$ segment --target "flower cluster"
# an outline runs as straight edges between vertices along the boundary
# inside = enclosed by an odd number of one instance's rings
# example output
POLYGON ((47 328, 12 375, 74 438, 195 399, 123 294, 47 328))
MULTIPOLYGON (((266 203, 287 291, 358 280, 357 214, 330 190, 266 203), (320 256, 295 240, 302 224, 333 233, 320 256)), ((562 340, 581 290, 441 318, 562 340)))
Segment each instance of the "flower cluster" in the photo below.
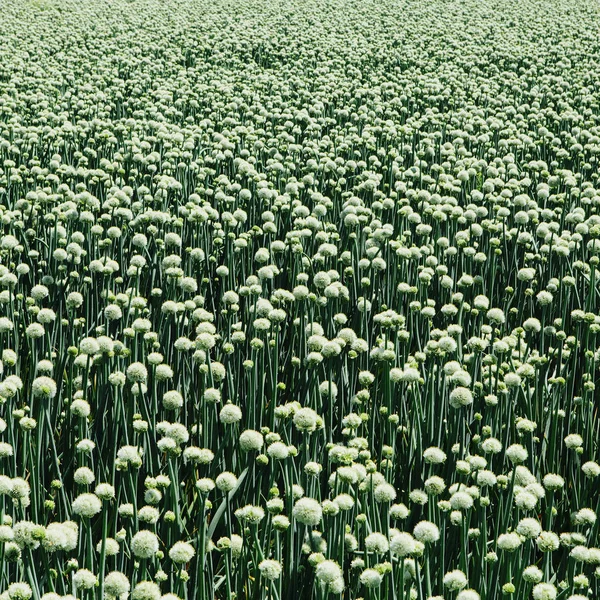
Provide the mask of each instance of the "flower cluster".
POLYGON ((600 420, 596 390, 600 361, 600 52, 597 41, 600 13, 591 0, 431 0, 288 0, 2 0, 0 16, 0 271, 0 600, 191 600, 323 598, 421 600, 577 600, 600 597, 600 420))

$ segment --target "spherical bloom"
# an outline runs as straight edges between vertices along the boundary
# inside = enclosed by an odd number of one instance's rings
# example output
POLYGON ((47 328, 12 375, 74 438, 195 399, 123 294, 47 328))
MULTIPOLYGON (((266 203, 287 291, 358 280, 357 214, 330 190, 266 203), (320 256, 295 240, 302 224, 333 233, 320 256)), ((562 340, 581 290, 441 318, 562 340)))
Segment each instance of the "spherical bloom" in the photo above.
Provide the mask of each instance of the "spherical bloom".
POLYGON ((334 501, 340 510, 344 511, 351 510, 355 503, 354 498, 348 494, 342 493, 335 497, 333 501, 334 501))
POLYGON ((289 455, 289 450, 287 445, 282 442, 277 441, 269 445, 267 449, 267 454, 275 460, 282 460, 286 459, 289 455))
MULTIPOLYGON (((119 543, 115 539, 107 537, 104 541, 105 543, 105 552, 106 556, 114 556, 118 555, 120 550, 119 543)), ((102 549, 102 540, 100 540, 96 546, 96 550, 99 554, 102 549)))
POLYGON ((418 523, 413 530, 413 534, 416 540, 425 543, 425 544, 437 542, 440 537, 440 532, 438 526, 434 523, 425 520, 418 523))
POLYGON ((296 501, 293 508, 292 515, 297 521, 305 525, 312 526, 316 526, 321 522, 322 516, 322 505, 317 501, 308 497, 303 497, 296 501))
POLYGON ((467 584, 467 578, 465 574, 460 570, 454 570, 445 574, 443 578, 443 583, 446 588, 450 591, 457 591, 461 590, 465 588, 467 584))
POLYGON ((557 591, 554 585, 547 583, 539 583, 534 586, 532 592, 532 596, 533 600, 555 600, 557 596, 557 591))
POLYGON ((107 574, 104 580, 104 589, 106 594, 117 598, 124 594, 128 594, 130 589, 130 582, 126 575, 118 571, 114 571, 107 574))
POLYGON ((142 363, 138 362, 134 362, 128 366, 126 373, 128 379, 133 383, 146 383, 148 374, 146 367, 142 363))
POLYGON ((174 563, 180 564, 184 564, 188 562, 192 559, 195 554, 195 549, 188 542, 179 541, 174 544, 169 551, 169 556, 174 563))
POLYGON ((397 495, 397 493, 393 485, 386 483, 381 483, 375 487, 373 494, 375 500, 380 503, 389 503, 394 501, 397 495))
POLYGON ((459 491, 450 496, 450 504, 453 509, 458 510, 463 510, 470 509, 473 505, 473 500, 472 496, 465 492, 459 491))
POLYGON ((259 506, 247 505, 242 508, 236 510, 234 514, 241 521, 247 523, 256 524, 260 522, 265 516, 265 511, 259 506))
POLYGON ((463 590, 459 592, 456 598, 456 600, 480 600, 480 596, 476 591, 471 589, 466 589, 468 590, 463 590))
POLYGON ((262 434, 260 432, 253 430, 245 430, 239 437, 240 448, 245 452, 258 451, 263 447, 264 441, 262 434))
POLYGON ((437 447, 430 447, 424 451, 423 456, 426 463, 433 464, 440 464, 444 463, 447 457, 444 451, 437 447))
POLYGON ((316 430, 318 424, 319 418, 318 414, 311 408, 304 407, 295 411, 293 418, 294 425, 301 431, 311 432, 316 430))
POLYGON ((131 600, 160 600, 161 596, 161 592, 159 587, 156 583, 149 581, 142 581, 136 585, 131 595, 131 600))
POLYGON ((8 598, 11 600, 28 600, 32 597, 33 593, 31 588, 28 583, 22 582, 17 582, 9 585, 7 591, 8 598))
POLYGON ((543 484, 545 488, 551 491, 555 491, 560 489, 564 487, 565 483, 564 479, 558 474, 553 474, 549 473, 544 476, 543 480, 543 484))
POLYGON ((533 317, 526 319, 523 323, 523 330, 530 332, 539 333, 541 330, 541 324, 539 320, 533 317))
POLYGON ((94 482, 95 476, 93 472, 87 467, 80 467, 75 470, 73 477, 75 482, 80 485, 89 485, 94 482))
POLYGON ((454 408, 458 408, 467 406, 473 403, 473 397, 472 393, 468 388, 462 387, 457 387, 450 393, 449 400, 450 405, 454 408))
POLYGON ((382 533, 374 532, 366 536, 365 541, 365 547, 367 551, 376 553, 381 554, 387 553, 389 549, 389 544, 387 539, 382 533))
POLYGON ((96 495, 89 493, 85 493, 80 495, 73 501, 72 506, 73 513, 84 518, 90 518, 97 514, 101 511, 102 507, 101 501, 96 495))
POLYGON ((535 541, 540 551, 545 552, 551 552, 559 548, 560 542, 559 538, 554 532, 548 531, 542 531, 535 541))
POLYGON ((519 522, 516 528, 516 532, 526 538, 537 538, 540 534, 542 530, 541 525, 537 519, 531 518, 522 518, 519 522))
POLYGON ((85 590, 94 588, 98 581, 96 575, 87 569, 80 569, 73 574, 73 582, 76 588, 85 590))
POLYGON ((209 478, 201 478, 195 484, 197 489, 203 494, 207 494, 215 488, 215 484, 213 480, 209 478))
POLYGON ((487 311, 487 316, 488 320, 492 323, 501 325, 505 323, 506 318, 502 309, 496 308, 492 308, 487 311))
POLYGON ((184 403, 182 395, 176 390, 172 390, 165 393, 162 399, 162 403, 165 409, 170 410, 177 410, 181 408, 184 403))
POLYGON ((519 509, 524 511, 531 510, 535 508, 538 502, 538 497, 528 491, 523 490, 516 493, 514 499, 515 506, 519 509))
POLYGON ((137 558, 146 559, 153 557, 159 549, 159 542, 156 534, 148 530, 141 530, 134 535, 131 541, 131 550, 137 558))
POLYGON ((274 581, 280 577, 282 570, 282 566, 278 561, 269 559, 265 559, 259 563, 258 567, 261 574, 264 578, 270 581, 274 581))
POLYGON ((534 565, 530 565, 523 570, 523 579, 528 582, 534 584, 538 583, 542 580, 543 576, 542 571, 538 567, 534 565))
POLYGON ((22 548, 37 549, 40 545, 39 538, 44 532, 44 528, 30 521, 18 521, 13 527, 13 537, 15 542, 21 550, 22 548))
POLYGON ((592 525, 596 522, 597 516, 593 509, 587 508, 581 508, 573 517, 573 523, 580 525, 592 525))
POLYGON ((594 478, 600 476, 600 465, 593 461, 588 461, 582 465, 581 469, 585 476, 590 478, 594 478))
POLYGON ((572 449, 578 448, 583 446, 583 439, 580 435, 576 434, 570 434, 565 437, 564 441, 567 448, 572 449))
POLYGON ((221 422, 228 425, 236 423, 240 421, 242 417, 242 411, 238 406, 231 404, 224 405, 219 414, 219 418, 221 422))
POLYGON ((514 464, 520 464, 524 462, 528 457, 528 453, 526 449, 522 445, 518 444, 513 444, 506 449, 506 455, 509 460, 514 464))
POLYGON ((517 533, 506 533, 499 536, 497 542, 498 548, 504 551, 511 552, 515 551, 521 544, 521 539, 517 533))
POLYGON ((122 310, 118 305, 114 304, 108 304, 104 309, 104 316, 110 321, 114 320, 118 320, 122 318, 122 310))
POLYGON ((142 462, 141 452, 140 449, 134 446, 122 446, 117 452, 117 459, 124 465, 130 465, 135 468, 139 468, 141 466, 142 462))
POLYGON ((279 531, 284 531, 288 529, 290 525, 290 522, 287 516, 281 515, 277 515, 272 518, 272 523, 274 528, 279 531))
POLYGON ((52 378, 45 376, 35 378, 32 384, 32 393, 34 397, 49 400, 54 398, 57 393, 57 384, 52 378))
POLYGON ((152 524, 156 524, 158 521, 160 513, 156 508, 152 506, 146 505, 138 510, 138 520, 145 523, 152 524))
POLYGON ((82 339, 79 345, 79 349, 82 354, 87 355, 92 355, 97 354, 100 350, 99 345, 95 338, 89 337, 82 339))
POLYGON ((433 476, 424 481, 424 485, 426 492, 431 495, 438 495, 442 493, 446 487, 444 480, 438 476, 433 476))
POLYGON ((217 476, 215 482, 218 489, 224 492, 229 492, 235 488, 237 484, 237 477, 233 473, 229 472, 223 472, 217 476))
POLYGON ((413 536, 405 532, 401 532, 392 536, 389 544, 391 552, 401 558, 412 555, 415 551, 417 547, 417 544, 413 536))
POLYGON ((324 560, 318 564, 316 568, 316 577, 320 583, 331 584, 336 580, 342 578, 343 580, 343 573, 339 564, 332 560, 324 560))
POLYGON ((376 570, 372 568, 367 568, 361 573, 360 578, 360 582, 367 588, 376 588, 380 586, 383 579, 381 574, 376 570))

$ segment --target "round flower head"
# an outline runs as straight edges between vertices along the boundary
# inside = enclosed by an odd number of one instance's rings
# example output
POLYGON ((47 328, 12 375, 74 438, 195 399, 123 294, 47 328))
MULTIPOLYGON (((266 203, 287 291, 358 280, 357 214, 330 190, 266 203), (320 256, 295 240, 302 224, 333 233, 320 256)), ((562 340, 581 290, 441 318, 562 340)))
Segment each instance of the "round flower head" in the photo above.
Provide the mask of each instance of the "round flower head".
POLYGON ((543 484, 546 489, 551 491, 555 491, 560 489, 564 487, 565 483, 564 479, 560 475, 554 474, 546 474, 543 479, 543 484))
POLYGON ((49 400, 53 399, 57 393, 57 383, 51 378, 46 376, 42 376, 35 379, 32 384, 32 393, 34 397, 49 400))
POLYGON ((583 525, 592 525, 596 522, 597 516, 593 509, 587 508, 582 508, 574 515, 572 519, 574 524, 583 525))
POLYGON ((251 505, 248 505, 236 510, 234 514, 241 521, 245 523, 256 524, 260 522, 265 516, 265 512, 263 508, 259 506, 251 505))
POLYGON ((76 588, 85 590, 94 588, 98 582, 98 578, 90 571, 86 569, 80 569, 75 573, 73 575, 73 582, 76 588))
POLYGON ((585 476, 589 478, 594 478, 600 476, 600 465, 593 461, 588 461, 582 465, 581 469, 585 476))
POLYGON ((395 488, 391 484, 385 483, 381 483, 375 487, 373 494, 376 501, 380 503, 389 503, 394 501, 397 495, 395 488))
POLYGON ((557 596, 557 591, 555 586, 549 583, 537 583, 533 588, 532 592, 532 596, 533 600, 555 600, 557 596))
POLYGON ((462 491, 458 491, 453 494, 450 498, 450 504, 453 509, 458 510, 465 510, 470 509, 473 505, 473 500, 472 496, 467 493, 462 491))
POLYGON ((245 430, 239 437, 240 448, 245 452, 258 451, 263 447, 264 441, 262 434, 260 432, 253 430, 245 430))
POLYGON ((521 540, 518 534, 514 533, 506 533, 502 534, 498 537, 497 544, 499 549, 509 552, 515 551, 521 544, 521 540))
POLYGON ((177 390, 172 390, 165 393, 162 400, 162 403, 165 409, 170 410, 177 410, 183 407, 184 402, 182 396, 177 390))
POLYGON ((79 467, 74 473, 73 477, 75 482, 80 485, 89 485, 94 482, 95 478, 94 473, 87 467, 79 467))
POLYGON ((536 584, 540 582, 543 577, 543 573, 536 565, 532 565, 527 567, 523 571, 523 579, 527 582, 536 584))
POLYGON ((88 337, 80 341, 79 348, 80 352, 85 355, 92 355, 96 354, 100 351, 100 347, 98 343, 95 338, 88 337))
POLYGON ((90 518, 97 514, 101 511, 102 507, 101 501, 96 495, 89 493, 85 493, 80 495, 73 501, 72 506, 73 513, 83 518, 90 518))
POLYGON ((275 460, 282 460, 286 459, 289 455, 289 450, 287 445, 282 442, 277 441, 271 444, 267 449, 267 454, 275 460))
POLYGON ((280 577, 282 570, 282 566, 278 561, 269 559, 265 559, 259 563, 258 567, 261 574, 264 578, 270 581, 274 581, 280 577))
POLYGON ((209 478, 201 478, 195 484, 197 489, 203 494, 207 494, 215 488, 215 484, 213 480, 209 478))
POLYGON ((567 448, 571 449, 575 449, 583 446, 583 439, 580 435, 576 434, 570 434, 565 437, 564 441, 567 448))
POLYGON ((553 532, 549 531, 542 531, 536 539, 536 543, 540 551, 545 552, 550 552, 554 551, 558 549, 560 545, 560 540, 558 536, 553 532))
POLYGON ((104 581, 104 589, 106 594, 117 598, 124 594, 128 594, 130 589, 130 582, 126 575, 118 571, 114 571, 106 574, 104 581))
POLYGON ((141 530, 132 537, 131 544, 131 550, 137 558, 146 559, 153 557, 159 551, 159 542, 156 534, 148 530, 141 530))
POLYGON ((355 502, 353 497, 348 494, 342 493, 335 497, 333 501, 334 501, 340 510, 345 511, 351 510, 354 506, 355 502))
POLYGON ((360 578, 360 582, 367 588, 376 588, 380 586, 383 580, 382 575, 376 570, 372 568, 367 568, 361 573, 360 578))
POLYGON ((294 412, 293 421, 294 425, 301 431, 311 432, 316 430, 319 420, 318 414, 312 408, 301 408, 294 412))
POLYGON ((445 453, 440 448, 434 447, 430 447, 424 451, 423 456, 426 463, 433 464, 440 464, 444 463, 447 457, 445 453))
POLYGON ((299 522, 305 525, 312 526, 316 526, 321 522, 322 516, 322 508, 319 502, 311 498, 303 497, 295 502, 292 512, 292 516, 299 522))
MULTIPOLYGON (((120 549, 119 542, 113 538, 105 538, 105 552, 106 556, 115 556, 119 554, 120 549)), ((101 554, 102 548, 102 540, 100 540, 96 546, 96 551, 101 554)))
POLYGON ((531 518, 524 518, 519 521, 516 528, 516 532, 526 538, 537 538, 540 534, 542 530, 541 525, 537 519, 531 518))
POLYGON ((526 449, 522 445, 518 444, 513 444, 506 449, 506 455, 509 460, 514 464, 520 464, 524 462, 528 457, 528 453, 526 449))
POLYGON ((221 422, 228 425, 236 423, 241 420, 242 416, 242 412, 240 408, 232 404, 224 405, 219 414, 219 418, 221 422))
POLYGON ((233 473, 229 472, 223 472, 217 476, 215 482, 218 489, 224 492, 229 492, 235 488, 237 484, 237 477, 233 473))
POLYGON ((382 533, 374 532, 366 536, 365 541, 365 547, 367 551, 372 552, 379 554, 384 554, 388 552, 389 548, 389 544, 387 538, 382 533))
POLYGON ((32 589, 27 583, 23 582, 17 582, 9 585, 7 591, 8 598, 11 600, 28 600, 32 597, 33 593, 32 589))
POLYGON ((417 545, 413 536, 405 532, 401 532, 392 536, 389 546, 392 553, 401 558, 412 555, 416 551, 417 545))
POLYGON ((146 383, 148 375, 148 372, 146 368, 141 362, 136 362, 129 365, 126 372, 127 378, 133 383, 146 383))
POLYGON ((95 487, 94 493, 102 500, 110 500, 115 498, 115 488, 111 485, 107 483, 100 483, 95 487))
POLYGON ((446 588, 450 591, 457 591, 461 590, 465 588, 467 584, 467 578, 465 574, 460 570, 453 570, 445 574, 443 578, 443 583, 446 588))
POLYGON ((458 408, 467 406, 473 403, 473 397, 472 393, 468 388, 462 387, 457 387, 450 393, 449 400, 450 405, 454 408, 458 408))
POLYGON ((169 556, 174 563, 179 564, 183 564, 187 563, 192 559, 195 554, 195 549, 188 542, 179 541, 174 544, 169 551, 169 556))
POLYGON ((429 521, 421 521, 414 527, 413 534, 416 540, 422 542, 426 544, 433 543, 438 541, 440 537, 440 533, 439 529, 436 524, 429 521))
POLYGON ((131 600, 160 600, 161 596, 160 588, 156 583, 149 581, 142 581, 136 585, 131 595, 131 600))
POLYGON ((497 308, 492 308, 487 311, 487 317, 490 322, 494 324, 500 325, 505 323, 506 319, 504 313, 501 309, 497 308))
POLYGON ((323 560, 316 566, 316 577, 318 581, 324 584, 330 584, 338 579, 343 578, 343 573, 339 564, 332 560, 323 560))

